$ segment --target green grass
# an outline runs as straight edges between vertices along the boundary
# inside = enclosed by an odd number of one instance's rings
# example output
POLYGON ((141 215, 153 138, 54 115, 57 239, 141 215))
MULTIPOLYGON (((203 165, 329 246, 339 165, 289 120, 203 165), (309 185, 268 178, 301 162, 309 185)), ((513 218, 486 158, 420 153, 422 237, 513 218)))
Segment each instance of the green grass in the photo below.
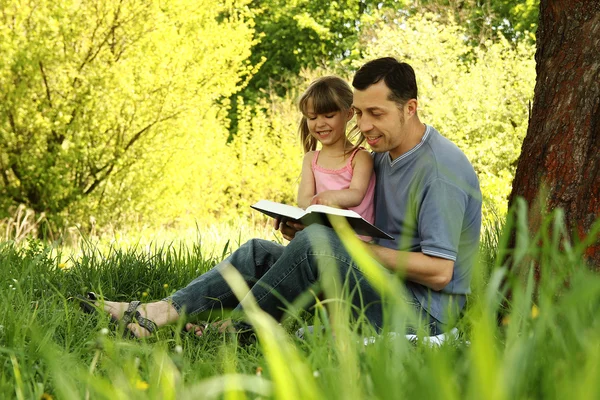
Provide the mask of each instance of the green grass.
MULTIPOLYGON (((347 324, 348 308, 342 300, 329 309, 330 318, 320 318, 326 311, 320 306, 313 322, 326 328, 302 341, 293 335, 307 314, 299 312, 280 325, 251 306, 247 311, 259 337, 259 345, 237 346, 234 338, 213 333, 199 338, 181 331, 181 326, 163 327, 149 340, 122 340, 120 330, 111 324, 107 316, 83 314, 69 297, 94 290, 113 300, 129 301, 138 297, 146 301, 161 299, 219 262, 227 251, 204 253, 199 243, 106 249, 100 251, 96 245, 82 246, 79 254, 66 262, 63 253, 34 241, 19 245, 4 241, 0 246, 0 398, 37 399, 44 395, 62 399, 104 398, 108 399, 153 398, 299 399, 430 398, 459 399, 568 398, 600 398, 600 390, 595 382, 600 374, 600 277, 581 262, 581 255, 590 242, 572 244, 566 243, 559 213, 554 219, 548 217, 546 227, 555 233, 527 235, 517 218, 518 240, 514 252, 507 252, 507 230, 499 224, 484 231, 480 263, 476 271, 466 313, 459 323, 463 338, 437 347, 410 343, 401 336, 384 335, 372 345, 364 346, 358 324, 347 324), (541 278, 536 282, 532 269, 538 261, 541 278), (511 269, 502 263, 507 256, 515 263, 511 269), (506 313, 504 324, 498 324, 498 312, 506 313)), ((407 313, 400 307, 389 309, 386 332, 400 329, 406 323, 407 313)), ((376 286, 392 295, 399 282, 374 281, 376 286)), ((236 291, 243 291, 234 274, 229 279, 236 291)), ((600 227, 598 223, 591 235, 597 239, 600 227)))

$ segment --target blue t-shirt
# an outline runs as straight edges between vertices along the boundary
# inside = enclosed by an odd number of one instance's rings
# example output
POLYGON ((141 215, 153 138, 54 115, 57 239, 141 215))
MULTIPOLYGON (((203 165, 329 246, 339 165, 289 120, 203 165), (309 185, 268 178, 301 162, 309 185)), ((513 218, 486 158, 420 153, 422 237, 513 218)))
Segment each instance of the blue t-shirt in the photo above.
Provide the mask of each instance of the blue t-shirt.
POLYGON ((441 322, 447 322, 461 310, 470 291, 471 272, 477 257, 481 225, 481 210, 482 198, 477 176, 471 164, 462 151, 431 126, 427 126, 421 142, 408 152, 392 161, 388 152, 374 154, 374 167, 377 180, 375 196, 375 225, 394 236, 395 240, 378 239, 376 243, 389 248, 405 251, 418 252, 455 261, 451 282, 439 292, 407 279, 406 285, 429 313, 441 322))

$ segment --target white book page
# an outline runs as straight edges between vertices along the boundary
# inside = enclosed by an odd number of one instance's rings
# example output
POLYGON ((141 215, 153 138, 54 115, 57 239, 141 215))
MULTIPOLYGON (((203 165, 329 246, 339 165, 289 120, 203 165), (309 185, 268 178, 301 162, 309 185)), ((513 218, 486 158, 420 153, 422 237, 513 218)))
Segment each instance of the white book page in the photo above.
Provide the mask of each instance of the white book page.
POLYGON ((328 214, 337 215, 354 218, 361 218, 359 214, 351 210, 336 208, 328 206, 315 204, 310 206, 306 208, 306 213, 313 212, 319 212, 328 214))
POLYGON ((262 200, 254 204, 254 207, 268 211, 279 215, 286 216, 293 219, 300 219, 305 215, 305 211, 300 208, 280 203, 274 202, 267 200, 262 200))

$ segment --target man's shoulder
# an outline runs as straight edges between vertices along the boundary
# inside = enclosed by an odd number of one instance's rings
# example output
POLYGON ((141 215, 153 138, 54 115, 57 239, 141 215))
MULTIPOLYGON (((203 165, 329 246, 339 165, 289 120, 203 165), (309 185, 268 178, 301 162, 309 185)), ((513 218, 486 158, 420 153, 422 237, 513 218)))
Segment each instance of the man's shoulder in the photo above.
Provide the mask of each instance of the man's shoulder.
POLYGON ((437 164, 448 168, 451 170, 466 168, 468 171, 473 170, 472 164, 463 151, 453 142, 444 136, 436 130, 432 128, 432 132, 428 141, 428 146, 430 150, 435 158, 437 164))
POLYGON ((464 157, 464 152, 453 142, 449 139, 440 133, 439 131, 432 127, 430 127, 430 131, 427 143, 430 149, 437 153, 443 152, 442 153, 450 152, 448 153, 457 155, 462 154, 464 157))
POLYGON ((433 128, 432 127, 427 143, 427 148, 428 156, 423 156, 420 160, 417 169, 422 177, 423 181, 426 185, 436 182, 445 182, 468 191, 468 192, 479 191, 479 180, 472 164, 464 153, 457 145, 433 128))

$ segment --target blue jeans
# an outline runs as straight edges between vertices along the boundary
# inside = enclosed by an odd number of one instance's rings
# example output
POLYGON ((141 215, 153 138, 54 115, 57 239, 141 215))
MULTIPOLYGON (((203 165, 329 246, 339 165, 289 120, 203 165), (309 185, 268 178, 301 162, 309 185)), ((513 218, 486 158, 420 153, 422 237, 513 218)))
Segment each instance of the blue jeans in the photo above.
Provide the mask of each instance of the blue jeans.
POLYGON ((260 308, 278 320, 283 316, 287 305, 312 288, 317 288, 321 269, 337 270, 339 278, 348 286, 354 308, 361 311, 372 326, 379 330, 383 324, 383 314, 381 297, 377 291, 371 287, 367 280, 351 259, 340 240, 332 229, 318 225, 312 225, 296 234, 295 238, 286 246, 265 240, 255 239, 248 241, 217 266, 195 279, 184 288, 176 292, 168 299, 179 313, 184 312, 189 316, 209 312, 219 312, 224 309, 241 312, 245 299, 239 302, 221 274, 221 269, 230 264, 243 276, 260 308))

